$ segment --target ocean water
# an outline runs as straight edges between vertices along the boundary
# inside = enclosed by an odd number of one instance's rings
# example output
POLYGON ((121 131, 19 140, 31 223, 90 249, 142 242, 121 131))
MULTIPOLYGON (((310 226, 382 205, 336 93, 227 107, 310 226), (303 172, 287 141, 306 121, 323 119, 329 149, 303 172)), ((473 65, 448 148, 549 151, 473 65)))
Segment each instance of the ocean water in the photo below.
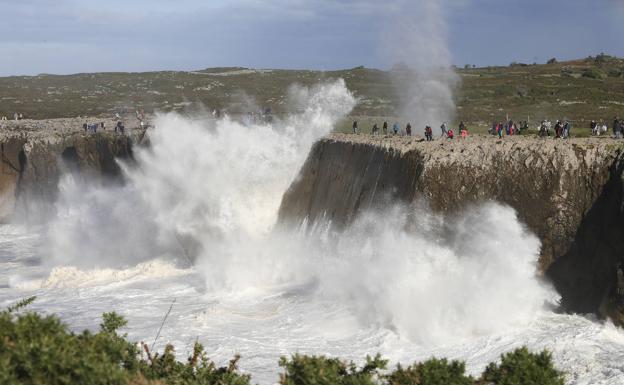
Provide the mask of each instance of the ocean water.
POLYGON ((476 375, 503 353, 524 345, 534 350, 549 349, 570 384, 624 384, 624 333, 613 325, 588 316, 560 314, 556 312, 557 294, 537 273, 536 264, 540 247, 539 240, 525 228, 511 208, 493 203, 475 206, 456 219, 430 214, 424 201, 408 207, 395 205, 380 211, 363 213, 349 228, 337 231, 328 223, 302 224, 300 228, 275 227, 281 196, 295 178, 313 143, 349 112, 356 102, 341 80, 308 88, 294 87, 289 94, 293 115, 271 124, 241 124, 232 120, 187 119, 170 113, 156 119, 150 148, 136 151, 137 166, 122 165, 127 182, 122 186, 100 186, 68 173, 61 180, 54 215, 43 223, 0 225, 0 306, 6 306, 28 296, 38 296, 31 310, 57 314, 74 330, 98 329, 102 313, 114 310, 129 319, 125 331, 132 340, 155 344, 157 350, 172 342, 182 360, 198 339, 217 363, 225 365, 234 354, 241 354, 240 367, 262 385, 278 382, 278 357, 295 353, 324 354, 362 362, 367 354, 381 353, 392 362, 406 364, 434 356, 465 360, 469 372, 476 375), (505 228, 505 237, 491 236, 492 229, 505 228), (154 340, 164 317, 172 305, 159 338, 154 340))

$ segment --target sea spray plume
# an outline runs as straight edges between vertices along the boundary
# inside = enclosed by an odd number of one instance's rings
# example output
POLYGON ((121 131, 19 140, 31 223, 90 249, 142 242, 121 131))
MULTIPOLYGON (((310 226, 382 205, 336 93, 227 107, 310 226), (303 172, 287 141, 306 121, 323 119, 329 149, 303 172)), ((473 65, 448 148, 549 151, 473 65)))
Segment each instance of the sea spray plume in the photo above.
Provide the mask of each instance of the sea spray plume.
POLYGON ((452 122, 456 108, 453 96, 460 79, 452 68, 451 54, 448 48, 448 29, 444 2, 440 0, 424 0, 416 1, 398 0, 387 14, 388 19, 387 26, 382 38, 383 46, 381 51, 395 63, 401 64, 393 68, 392 73, 395 86, 400 99, 398 112, 404 121, 410 121, 418 133, 426 125, 438 126, 443 122, 452 122))
POLYGON ((551 288, 540 282, 536 275, 536 264, 540 246, 538 239, 524 229, 511 208, 495 204, 489 204, 469 210, 454 220, 443 219, 418 208, 413 212, 403 207, 390 208, 383 213, 370 212, 359 217, 356 222, 337 238, 333 250, 322 260, 332 268, 319 272, 321 290, 324 296, 350 304, 364 325, 377 324, 394 330, 400 335, 422 344, 445 344, 476 336, 493 334, 531 322, 547 301, 554 301, 556 296, 551 288))
POLYGON ((156 128, 149 133, 151 147, 136 150, 137 167, 122 166, 127 182, 124 186, 102 187, 85 184, 69 175, 61 179, 56 218, 49 225, 50 230, 44 250, 51 265, 73 265, 81 267, 123 267, 153 258, 185 254, 189 244, 195 253, 214 261, 230 249, 229 245, 259 237, 268 232, 274 224, 282 195, 298 171, 314 141, 330 131, 337 119, 349 113, 356 102, 341 79, 308 88, 292 88, 301 106, 300 112, 275 124, 256 124, 245 126, 226 117, 220 120, 192 120, 173 113, 158 116, 154 123, 156 128))

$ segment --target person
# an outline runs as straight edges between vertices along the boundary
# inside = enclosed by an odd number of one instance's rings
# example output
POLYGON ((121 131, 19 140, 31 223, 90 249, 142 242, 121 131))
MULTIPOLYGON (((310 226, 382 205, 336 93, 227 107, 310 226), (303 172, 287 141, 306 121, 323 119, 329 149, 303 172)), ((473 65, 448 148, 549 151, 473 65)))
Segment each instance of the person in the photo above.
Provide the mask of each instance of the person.
POLYGON ((461 129, 460 133, 460 137, 463 139, 466 139, 468 135, 468 131, 466 127, 465 126, 461 129))
POLYGON ((397 135, 399 130, 399 125, 396 121, 393 125, 393 131, 394 135, 397 135))
POLYGON ((621 124, 617 116, 614 119, 613 126, 613 130, 615 138, 618 139, 621 137, 621 124))
POLYGON ((447 136, 447 129, 446 122, 442 122, 444 123, 440 126, 441 132, 441 138, 447 136))
POLYGON ((88 127, 87 123, 84 123, 83 125, 83 129, 85 132, 86 133, 87 133, 88 127))
POLYGON ((375 135, 376 135, 379 129, 376 123, 374 123, 372 129, 372 134, 375 135))
POLYGON ((451 139, 451 141, 454 137, 454 133, 452 129, 453 128, 449 129, 448 128, 447 135, 447 139, 451 139))
POLYGON ((383 124, 382 128, 384 136, 385 135, 388 133, 388 125, 387 121, 384 121, 383 124))
POLYGON ((591 120, 590 125, 591 133, 592 135, 597 136, 598 134, 598 125, 595 120, 591 120))
POLYGON ((102 129, 103 130, 105 130, 105 124, 106 123, 102 122, 101 121, 100 126, 102 129))
POLYGON ((431 141, 433 140, 432 135, 432 129, 431 127, 427 125, 425 128, 425 136, 427 141, 431 141))
POLYGON ((608 127, 606 123, 607 122, 603 122, 601 130, 601 133, 606 135, 608 131, 608 127))
POLYGON ((555 138, 559 138, 561 137, 562 129, 561 121, 557 120, 554 128, 555 130, 555 138))
POLYGON ((566 120, 563 126, 562 133, 563 131, 563 137, 564 139, 568 139, 570 135, 570 123, 566 120))
POLYGON ((497 132, 499 139, 502 139, 503 129, 504 129, 503 126, 502 122, 499 122, 497 125, 497 132))
POLYGON ((125 130, 125 128, 122 122, 120 121, 118 121, 116 126, 115 128, 115 132, 120 132, 118 133, 124 134, 125 130))
POLYGON ((546 135, 546 125, 544 120, 542 120, 539 127, 538 131, 538 135, 541 137, 547 136, 546 135))
POLYGON ((460 133, 461 131, 461 130, 465 129, 465 125, 463 121, 460 121, 459 128, 460 133))
POLYGON ((411 130, 411 124, 409 123, 407 123, 406 130, 406 134, 407 136, 411 136, 412 131, 411 130))
POLYGON ((515 123, 510 119, 507 123, 507 135, 514 135, 515 125, 515 123))
POLYGON ((353 132, 353 134, 357 134, 358 132, 358 125, 357 121, 354 121, 352 126, 353 132))
POLYGON ((496 135, 497 133, 497 123, 494 121, 491 126, 488 130, 488 134, 492 135, 496 135))

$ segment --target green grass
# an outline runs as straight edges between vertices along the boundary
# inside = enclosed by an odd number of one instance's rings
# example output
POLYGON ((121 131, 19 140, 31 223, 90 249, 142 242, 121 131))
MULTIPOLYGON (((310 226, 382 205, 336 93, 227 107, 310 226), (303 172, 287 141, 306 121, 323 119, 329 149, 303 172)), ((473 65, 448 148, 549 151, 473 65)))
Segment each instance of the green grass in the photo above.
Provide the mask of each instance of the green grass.
MULTIPOLYGON (((248 72, 241 68, 216 68, 190 72, 170 71, 139 73, 96 73, 92 74, 23 76, 0 78, 0 115, 12 116, 13 112, 20 112, 31 118, 47 118, 110 114, 123 108, 143 108, 147 111, 197 111, 205 107, 225 109, 234 114, 249 112, 253 103, 259 107, 271 107, 276 114, 288 112, 286 97, 290 84, 310 85, 328 79, 343 78, 359 101, 352 114, 362 122, 361 128, 368 130, 373 120, 396 116, 401 105, 400 96, 404 90, 394 84, 401 84, 391 72, 358 67, 352 69, 326 72, 318 71, 281 70, 248 72)), ((624 60, 603 55, 593 58, 543 65, 514 65, 503 67, 489 67, 457 70, 462 80, 455 97, 457 106, 457 121, 464 120, 472 130, 483 131, 495 120, 504 120, 508 116, 516 121, 529 119, 533 128, 541 119, 566 119, 572 121, 577 129, 588 127, 591 119, 611 121, 615 115, 624 115, 624 60)), ((338 131, 350 129, 349 122, 339 124, 338 131)), ((435 132, 440 122, 431 122, 435 132)))

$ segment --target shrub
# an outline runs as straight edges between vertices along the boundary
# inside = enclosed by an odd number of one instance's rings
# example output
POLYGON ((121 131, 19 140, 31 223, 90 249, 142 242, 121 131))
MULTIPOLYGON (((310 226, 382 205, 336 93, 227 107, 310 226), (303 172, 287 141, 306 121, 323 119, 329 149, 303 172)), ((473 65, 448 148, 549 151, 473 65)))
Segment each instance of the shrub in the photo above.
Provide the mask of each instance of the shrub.
POLYGON ((458 361, 451 361, 450 363, 445 359, 439 359, 433 358, 423 363, 416 363, 404 369, 399 364, 396 370, 387 376, 388 385, 470 385, 475 383, 473 378, 465 375, 465 363, 458 361))
POLYGON ((45 383, 56 384, 125 384, 130 380, 132 372, 136 367, 135 362, 136 349, 116 334, 103 331, 95 334, 86 331, 81 334, 70 333, 56 316, 42 316, 32 313, 15 316, 12 312, 5 311, 0 314, 0 383, 41 384, 45 383))
POLYGON ((609 70, 608 75, 610 77, 619 77, 624 76, 624 68, 613 68, 609 70))
POLYGON ((551 354, 545 350, 540 353, 531 353, 525 346, 512 352, 502 355, 500 364, 494 363, 490 363, 485 370, 481 379, 486 383, 491 383, 495 385, 564 385, 564 380, 563 373, 555 369, 552 360, 551 354))
MULTIPOLYGON (((240 356, 235 356, 226 367, 219 367, 208 358, 203 346, 196 341, 193 351, 184 362, 177 360, 173 345, 167 345, 162 354, 153 352, 143 343, 139 346, 127 340, 127 335, 118 335, 118 330, 126 325, 126 319, 115 313, 104 313, 98 333, 85 332, 74 334, 55 316, 44 316, 34 313, 17 314, 19 310, 31 303, 35 298, 29 298, 0 312, 0 384, 16 384, 157 385, 250 385, 250 376, 239 373, 237 366, 240 356)), ((290 359, 282 357, 279 362, 284 371, 280 376, 280 385, 484 385, 563 385, 563 374, 553 367, 551 355, 546 351, 534 355, 525 347, 501 356, 501 363, 490 363, 478 381, 465 374, 465 363, 435 358, 403 368, 400 364, 392 373, 384 375, 380 373, 388 363, 378 355, 366 358, 366 362, 361 368, 353 363, 323 356, 292 355, 290 359)))
POLYGON ((595 79, 603 79, 605 76, 603 72, 595 68, 588 68, 584 70, 583 69, 582 75, 583 77, 595 79))
POLYGON ((104 313, 99 332, 94 334, 88 331, 77 334, 72 332, 55 316, 44 316, 34 313, 16 314, 16 311, 31 303, 35 298, 31 298, 0 312, 0 384, 86 384, 90 385, 107 384, 113 385, 132 384, 154 384, 163 383, 172 384, 207 385, 211 384, 228 385, 249 385, 249 376, 240 374, 236 366, 239 357, 234 358, 228 367, 218 367, 206 357, 203 347, 196 343, 193 354, 186 363, 177 362, 172 346, 168 346, 162 355, 151 355, 148 348, 143 345, 148 357, 147 361, 141 357, 137 345, 127 341, 125 335, 118 335, 117 330, 127 324, 126 320, 114 312, 104 313))
POLYGON ((382 359, 380 355, 377 355, 373 358, 367 356, 365 365, 360 369, 352 362, 348 363, 336 358, 328 358, 324 356, 310 356, 295 354, 290 360, 285 357, 281 357, 279 363, 280 367, 284 368, 284 373, 280 374, 280 384, 285 385, 376 385, 379 377, 379 370, 384 370, 388 362, 382 359))

